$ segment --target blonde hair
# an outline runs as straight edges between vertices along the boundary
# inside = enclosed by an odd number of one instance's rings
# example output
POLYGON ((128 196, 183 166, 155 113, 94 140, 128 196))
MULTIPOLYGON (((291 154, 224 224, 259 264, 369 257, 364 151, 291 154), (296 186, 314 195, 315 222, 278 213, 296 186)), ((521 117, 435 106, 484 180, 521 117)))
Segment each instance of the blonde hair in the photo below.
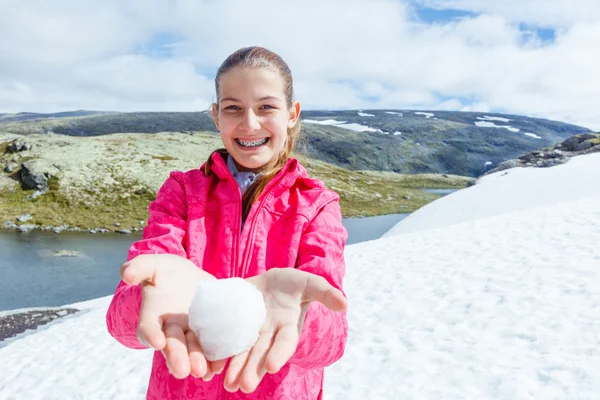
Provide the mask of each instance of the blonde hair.
MULTIPOLYGON (((247 47, 238 50, 230 55, 221 65, 216 73, 215 86, 217 98, 217 108, 220 95, 219 89, 221 76, 227 72, 237 67, 264 68, 279 72, 284 82, 284 91, 287 107, 291 109, 293 102, 293 80, 291 72, 288 66, 278 54, 261 47, 247 47)), ((267 167, 249 188, 245 192, 242 198, 242 220, 245 221, 253 204, 264 191, 267 185, 287 163, 293 150, 297 138, 300 132, 300 122, 298 121, 293 128, 287 128, 287 136, 285 146, 274 161, 269 163, 267 167)), ((205 176, 211 176, 213 163, 212 157, 216 152, 226 159, 228 152, 223 148, 217 150, 210 155, 204 167, 205 176)))

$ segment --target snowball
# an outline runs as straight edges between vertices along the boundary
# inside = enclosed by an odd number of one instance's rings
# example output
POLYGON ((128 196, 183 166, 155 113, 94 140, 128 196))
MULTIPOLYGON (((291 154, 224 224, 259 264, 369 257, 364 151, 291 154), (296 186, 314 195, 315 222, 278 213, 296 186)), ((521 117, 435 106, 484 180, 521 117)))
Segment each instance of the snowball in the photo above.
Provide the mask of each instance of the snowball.
POLYGON ((240 278, 216 280, 204 280, 197 283, 196 291, 189 310, 189 327, 195 333, 202 348, 204 356, 210 361, 225 359, 239 354, 251 348, 257 341, 259 332, 266 318, 266 311, 262 293, 250 283, 240 278))

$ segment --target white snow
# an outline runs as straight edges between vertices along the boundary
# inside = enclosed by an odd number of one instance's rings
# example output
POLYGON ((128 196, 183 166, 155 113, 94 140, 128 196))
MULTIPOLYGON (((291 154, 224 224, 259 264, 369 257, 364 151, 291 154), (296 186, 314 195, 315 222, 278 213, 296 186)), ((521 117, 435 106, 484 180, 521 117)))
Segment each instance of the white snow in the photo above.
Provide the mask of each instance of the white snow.
MULTIPOLYGON (((381 239, 346 247, 347 275, 344 284, 350 302, 348 315, 350 332, 345 356, 325 372, 325 396, 326 400, 351 399, 459 399, 522 400, 596 399, 600 390, 600 230, 600 177, 600 153, 576 157, 564 165, 543 169, 512 169, 485 176, 476 185, 441 198, 412 214, 381 239)), ((0 399, 117 399, 144 398, 151 363, 152 352, 128 350, 107 335, 104 320, 109 297, 78 305, 86 310, 0 347, 0 399)))
POLYGON ((423 112, 414 112, 415 115, 421 115, 425 116, 426 119, 433 117, 434 117, 435 114, 431 113, 423 112))
POLYGON ((398 131, 397 131, 392 134, 395 136, 397 136, 402 135, 402 132, 398 131))
POLYGON ((524 135, 537 139, 541 139, 543 138, 533 133, 527 132, 525 132, 524 135))
POLYGON ((494 163, 490 161, 486 161, 488 162, 485 162, 484 166, 488 166, 493 164, 494 163))
POLYGON ((487 127, 500 128, 504 128, 512 132, 518 132, 521 130, 520 129, 507 125, 497 125, 493 122, 483 121, 475 121, 474 124, 479 127, 487 127))
POLYGON ((232 357, 250 349, 257 341, 259 332, 266 318, 266 311, 262 293, 253 285, 241 278, 200 281, 197 286, 193 300, 189 310, 189 325, 198 338, 204 354, 209 361, 220 360, 232 357))
POLYGON ((385 113, 393 115, 403 116, 403 113, 399 112, 387 111, 385 111, 385 113))
POLYGON ((389 134, 389 132, 386 132, 379 129, 356 123, 345 123, 348 121, 338 121, 333 119, 321 120, 314 120, 306 119, 301 122, 307 123, 311 123, 315 124, 335 126, 346 129, 358 132, 376 132, 384 134, 389 134))
POLYGON ((478 120, 489 121, 497 121, 507 123, 513 120, 511 119, 500 117, 484 116, 482 117, 477 117, 478 120))
POLYGON ((307 123, 325 125, 333 125, 342 124, 348 121, 338 121, 334 119, 320 120, 303 119, 302 121, 303 123, 307 123))
POLYGON ((358 112, 358 115, 362 117, 375 117, 375 115, 367 113, 362 112, 358 112))

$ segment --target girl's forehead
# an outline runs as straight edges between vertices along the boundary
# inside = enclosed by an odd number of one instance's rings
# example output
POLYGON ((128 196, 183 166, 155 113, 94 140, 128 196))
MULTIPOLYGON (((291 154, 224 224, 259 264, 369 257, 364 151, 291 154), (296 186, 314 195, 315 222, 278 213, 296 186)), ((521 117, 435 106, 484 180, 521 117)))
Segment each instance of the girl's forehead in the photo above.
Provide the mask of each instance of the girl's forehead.
POLYGON ((284 100, 285 96, 284 88, 285 82, 279 72, 264 68, 245 68, 237 67, 220 76, 219 83, 219 88, 221 100, 228 98, 239 98, 237 97, 252 98, 274 97, 284 100))

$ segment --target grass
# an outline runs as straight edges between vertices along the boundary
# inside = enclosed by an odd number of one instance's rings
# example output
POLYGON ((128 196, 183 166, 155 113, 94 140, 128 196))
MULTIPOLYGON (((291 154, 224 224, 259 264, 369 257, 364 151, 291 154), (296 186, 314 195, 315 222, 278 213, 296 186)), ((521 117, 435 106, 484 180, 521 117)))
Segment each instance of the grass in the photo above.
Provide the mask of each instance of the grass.
MULTIPOLYGON (((50 176, 48 180, 48 192, 30 201, 25 198, 33 194, 34 190, 25 190, 16 182, 8 188, 0 190, 0 221, 16 222, 15 217, 28 212, 33 218, 26 223, 44 226, 60 226, 66 224, 71 227, 88 228, 103 228, 111 230, 129 229, 142 226, 138 221, 146 221, 148 216, 147 209, 149 204, 155 197, 155 189, 138 179, 147 178, 146 167, 134 170, 130 164, 113 161, 122 157, 127 159, 138 150, 128 150, 131 141, 118 137, 103 137, 100 141, 111 141, 121 145, 118 149, 106 148, 111 152, 118 152, 114 160, 101 157, 93 161, 97 164, 92 180, 73 184, 59 176, 50 176), (114 226, 115 221, 119 223, 119 227, 114 226)), ((342 212, 345 217, 372 216, 393 213, 411 212, 434 200, 440 196, 423 192, 420 188, 465 188, 468 178, 445 175, 402 175, 389 172, 365 171, 352 171, 318 160, 299 155, 295 155, 306 168, 311 176, 323 180, 326 186, 340 193, 342 212)), ((166 173, 173 168, 184 170, 198 167, 199 163, 194 156, 185 156, 177 146, 163 146, 152 155, 138 162, 143 164, 155 160, 164 161, 164 166, 151 165, 166 173), (179 163, 177 167, 172 167, 167 161, 179 163)), ((206 136, 198 135, 191 137, 183 137, 186 146, 195 146, 192 154, 210 151, 214 146, 221 144, 212 135, 206 136)), ((136 144, 145 141, 165 140, 166 144, 173 138, 159 139, 160 136, 132 134, 136 144)), ((0 143, 0 151, 6 151, 7 143, 0 143)), ((47 151, 51 153, 57 151, 57 147, 48 147, 47 151)), ((43 153, 35 157, 44 157, 43 153)), ((31 141, 38 140, 32 136, 31 141)))
POLYGON ((423 175, 403 175, 386 172, 360 171, 349 171, 331 164, 299 157, 300 161, 307 167, 309 174, 324 181, 327 187, 336 191, 340 194, 340 203, 344 217, 361 217, 411 212, 440 197, 434 194, 423 192, 421 188, 462 188, 466 186, 467 178, 448 175, 447 176, 427 174, 423 175))

